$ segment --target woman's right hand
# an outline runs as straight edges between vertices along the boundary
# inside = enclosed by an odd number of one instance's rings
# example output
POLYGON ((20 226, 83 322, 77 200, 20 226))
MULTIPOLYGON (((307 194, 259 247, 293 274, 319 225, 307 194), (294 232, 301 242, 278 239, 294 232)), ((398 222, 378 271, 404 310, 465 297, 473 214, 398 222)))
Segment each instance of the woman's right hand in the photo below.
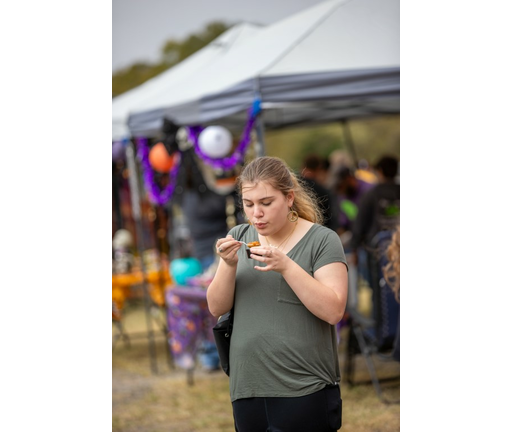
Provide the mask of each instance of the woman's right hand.
POLYGON ((242 243, 236 240, 230 235, 225 238, 217 239, 216 248, 217 253, 220 257, 227 265, 232 266, 236 266, 238 261, 238 257, 237 252, 242 247, 242 243))
POLYGON ((231 309, 233 305, 236 275, 238 259, 237 253, 243 243, 236 240, 229 234, 227 237, 218 239, 215 245, 216 252, 221 258, 214 277, 207 290, 207 299, 208 307, 212 315, 218 317, 231 309))

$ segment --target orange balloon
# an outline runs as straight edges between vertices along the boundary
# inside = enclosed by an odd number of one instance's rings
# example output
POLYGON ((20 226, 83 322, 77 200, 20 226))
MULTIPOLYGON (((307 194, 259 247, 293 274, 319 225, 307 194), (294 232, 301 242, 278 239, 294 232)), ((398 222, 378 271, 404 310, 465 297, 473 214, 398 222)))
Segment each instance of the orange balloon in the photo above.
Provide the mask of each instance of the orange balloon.
POLYGON ((149 162, 153 169, 157 171, 162 173, 166 173, 170 171, 174 165, 175 160, 174 157, 170 156, 165 148, 163 143, 159 142, 152 147, 149 153, 149 162))

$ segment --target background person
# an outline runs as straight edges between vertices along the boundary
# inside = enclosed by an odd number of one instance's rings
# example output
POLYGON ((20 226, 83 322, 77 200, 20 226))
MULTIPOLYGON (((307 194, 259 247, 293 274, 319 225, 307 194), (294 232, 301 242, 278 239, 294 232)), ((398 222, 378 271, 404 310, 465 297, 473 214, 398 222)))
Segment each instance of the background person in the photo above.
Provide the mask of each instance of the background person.
POLYGON ((394 230, 399 223, 400 201, 400 186, 396 179, 398 171, 398 158, 386 155, 380 158, 374 166, 374 170, 378 178, 378 183, 361 197, 358 214, 353 225, 353 234, 350 243, 351 249, 354 253, 349 258, 349 264, 357 266, 359 272, 368 282, 371 289, 380 281, 373 280, 371 269, 375 260, 372 248, 372 240, 378 232, 394 230))
MULTIPOLYGON (((181 223, 176 233, 183 232, 188 238, 188 242, 182 241, 189 248, 184 248, 187 253, 199 260, 203 274, 214 265, 216 257, 215 244, 218 238, 224 237, 228 231, 228 210, 229 203, 235 200, 236 193, 234 192, 224 195, 218 193, 208 188, 206 179, 190 150, 184 152, 182 160, 184 165, 183 169, 179 172, 178 182, 180 187, 175 195, 175 202, 181 209, 181 214, 179 219, 181 223)), ((206 339, 202 341, 198 357, 204 370, 213 371, 220 368, 220 361, 216 346, 211 335, 211 340, 206 339)))
POLYGON ((325 187, 327 179, 328 169, 328 161, 321 158, 317 155, 311 154, 303 159, 301 174, 301 178, 305 184, 315 192, 317 199, 318 207, 319 205, 323 218, 323 225, 336 231, 337 227, 337 217, 335 205, 335 200, 333 195, 329 189, 325 187))
POLYGON ((386 230, 394 230, 399 223, 400 203, 400 186, 395 179, 398 172, 398 160, 393 156, 382 156, 374 166, 375 172, 378 178, 378 183, 361 197, 359 207, 358 213, 353 225, 353 233, 351 243, 351 248, 356 250, 363 245, 370 246, 372 240, 378 232, 386 230))
MULTIPOLYGON (((350 238, 352 234, 353 225, 359 211, 359 206, 362 196, 375 185, 357 177, 352 169, 347 167, 341 167, 336 174, 336 182, 334 187, 336 195, 335 204, 338 219, 337 222, 338 227, 337 232, 341 235, 348 233, 351 235, 345 237, 350 238)), ((346 249, 348 245, 348 241, 344 242, 342 236, 342 241, 346 249)))
POLYGON ((340 377, 337 344, 336 325, 344 315, 347 298, 347 266, 341 241, 335 232, 321 225, 321 213, 313 198, 308 194, 295 175, 280 158, 262 157, 254 160, 245 167, 237 182, 245 213, 251 225, 243 238, 244 242, 260 241, 261 246, 251 248, 251 259, 246 256, 246 249, 238 239, 243 226, 237 226, 217 242, 217 250, 221 259, 215 276, 207 291, 208 306, 213 316, 220 316, 230 310, 234 303, 234 328, 231 339, 230 358, 230 393, 237 432, 274 430, 300 432, 337 431, 341 425, 341 402, 339 386, 340 377))
POLYGON ((337 220, 337 232, 340 236, 346 255, 349 267, 348 306, 352 308, 356 308, 358 304, 358 283, 359 273, 357 265, 357 260, 351 256, 358 252, 351 248, 352 229, 359 210, 359 204, 362 196, 375 185, 359 178, 357 178, 352 168, 341 166, 336 173, 334 186, 335 196, 335 213, 337 220))

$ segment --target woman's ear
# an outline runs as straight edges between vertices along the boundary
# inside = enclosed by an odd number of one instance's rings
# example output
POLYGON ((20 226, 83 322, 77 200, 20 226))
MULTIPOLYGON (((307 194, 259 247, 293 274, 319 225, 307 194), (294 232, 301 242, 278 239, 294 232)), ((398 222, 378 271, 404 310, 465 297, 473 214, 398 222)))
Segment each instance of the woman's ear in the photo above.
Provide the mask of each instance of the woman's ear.
POLYGON ((291 191, 287 196, 287 204, 290 209, 293 205, 295 197, 295 195, 293 191, 291 191))

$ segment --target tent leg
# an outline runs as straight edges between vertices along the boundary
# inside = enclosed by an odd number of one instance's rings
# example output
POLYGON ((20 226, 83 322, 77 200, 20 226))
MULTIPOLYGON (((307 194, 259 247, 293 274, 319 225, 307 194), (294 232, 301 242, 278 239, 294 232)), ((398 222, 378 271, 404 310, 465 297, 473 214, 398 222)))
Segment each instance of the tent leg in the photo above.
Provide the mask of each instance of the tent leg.
POLYGON ((264 129, 264 124, 260 114, 257 118, 255 123, 255 127, 257 136, 258 144, 256 151, 257 156, 260 157, 265 155, 265 150, 264 129))
POLYGON ((146 319, 151 371, 155 374, 158 374, 156 359, 156 350, 150 314, 150 299, 147 284, 147 272, 144 264, 143 253, 143 233, 141 219, 140 199, 137 167, 135 160, 135 146, 132 141, 126 150, 129 173, 129 178, 132 206, 132 211, 135 222, 137 242, 137 246, 141 262, 141 268, 143 276, 143 284, 144 300, 146 319))
POLYGON ((116 230, 123 228, 123 221, 121 211, 120 201, 119 184, 120 183, 119 176, 116 165, 114 163, 112 166, 112 183, 113 187, 112 192, 112 197, 114 206, 114 210, 116 226, 116 230))
POLYGON ((351 154, 354 160, 354 166, 357 167, 358 160, 356 155, 355 148, 350 130, 349 125, 346 119, 342 119, 341 122, 343 134, 349 151, 351 154))
MULTIPOLYGON (((258 144, 256 151, 256 156, 260 157, 265 155, 265 145, 264 132, 263 111, 261 110, 257 116, 255 122, 255 128, 257 136, 258 144)), ((259 76, 254 81, 254 94, 255 98, 261 102, 261 98, 260 85, 259 76)))

